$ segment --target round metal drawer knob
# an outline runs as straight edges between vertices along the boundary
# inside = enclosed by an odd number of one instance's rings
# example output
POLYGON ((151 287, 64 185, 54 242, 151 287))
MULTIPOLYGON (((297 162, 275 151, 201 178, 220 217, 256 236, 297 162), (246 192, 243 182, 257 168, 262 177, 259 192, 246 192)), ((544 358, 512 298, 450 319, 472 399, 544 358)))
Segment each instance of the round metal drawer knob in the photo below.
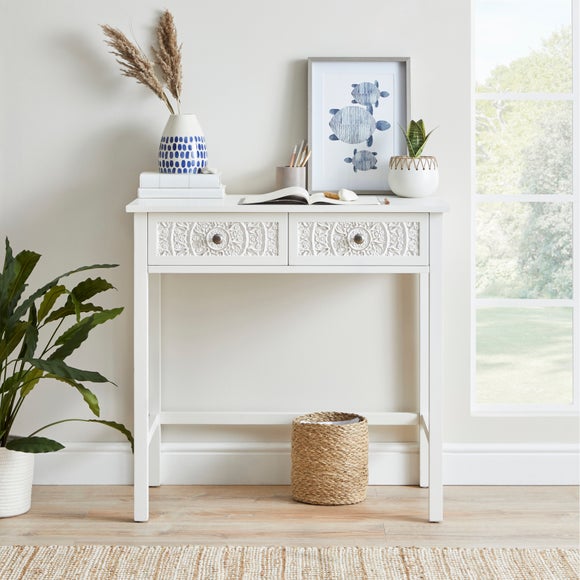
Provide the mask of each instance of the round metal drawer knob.
POLYGON ((214 234, 212 238, 212 242, 216 245, 220 245, 221 244, 223 240, 221 235, 217 234, 214 234))
POLYGON ((364 240, 362 235, 358 233, 354 235, 353 240, 355 243, 359 245, 363 243, 364 240))

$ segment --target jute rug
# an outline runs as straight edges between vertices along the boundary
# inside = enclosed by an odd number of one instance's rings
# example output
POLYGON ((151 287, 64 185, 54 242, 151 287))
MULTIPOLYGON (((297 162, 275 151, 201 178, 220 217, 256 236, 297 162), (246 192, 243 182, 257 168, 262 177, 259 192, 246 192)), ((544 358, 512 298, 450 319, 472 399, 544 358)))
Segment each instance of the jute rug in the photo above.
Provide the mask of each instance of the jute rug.
POLYGON ((0 546, 0 578, 4 580, 27 579, 84 579, 89 580, 112 579, 133 579, 272 580, 380 580, 384 579, 427 580, 474 579, 523 580, 578 579, 580 574, 580 551, 569 549, 509 549, 364 547, 294 547, 184 546, 115 546, 80 545, 76 546, 0 546))

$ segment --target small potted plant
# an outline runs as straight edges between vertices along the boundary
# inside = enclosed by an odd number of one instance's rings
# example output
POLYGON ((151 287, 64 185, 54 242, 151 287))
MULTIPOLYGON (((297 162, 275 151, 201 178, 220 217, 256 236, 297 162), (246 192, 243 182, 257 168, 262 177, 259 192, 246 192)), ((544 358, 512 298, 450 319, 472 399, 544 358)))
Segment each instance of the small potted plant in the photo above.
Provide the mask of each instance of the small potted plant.
POLYGON ((389 165, 388 180, 391 190, 397 195, 403 197, 423 197, 433 194, 437 189, 439 182, 438 164, 435 157, 421 155, 427 141, 433 130, 427 133, 422 119, 418 121, 411 120, 407 130, 401 129, 405 137, 408 155, 390 157, 389 165))
POLYGON ((27 436, 16 436, 12 434, 14 423, 25 401, 44 379, 56 380, 75 390, 80 394, 94 416, 100 417, 98 397, 83 383, 98 383, 111 382, 99 373, 73 367, 65 361, 87 338, 92 329, 118 316, 124 308, 106 309, 89 301, 98 294, 114 287, 103 278, 87 278, 70 289, 61 283, 62 279, 82 271, 115 267, 107 264, 81 267, 61 275, 25 296, 27 281, 40 258, 39 254, 25 249, 14 256, 7 239, 3 269, 0 275, 0 518, 24 513, 30 508, 34 454, 57 451, 64 447, 60 442, 36 435, 41 431, 56 424, 72 421, 82 421, 102 424, 121 432, 128 440, 133 450, 133 436, 123 424, 97 418, 87 419, 64 419, 44 425, 27 436))

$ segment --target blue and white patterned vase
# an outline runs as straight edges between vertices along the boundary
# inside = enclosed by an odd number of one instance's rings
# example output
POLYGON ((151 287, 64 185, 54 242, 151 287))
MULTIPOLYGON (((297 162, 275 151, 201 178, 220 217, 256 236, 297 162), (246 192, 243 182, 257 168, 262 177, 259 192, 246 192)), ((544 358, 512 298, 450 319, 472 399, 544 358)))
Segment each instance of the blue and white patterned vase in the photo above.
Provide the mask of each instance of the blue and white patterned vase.
POLYGON ((201 127, 195 114, 181 114, 179 115, 171 115, 164 129, 161 139, 158 158, 159 162, 159 173, 198 173, 207 163, 207 154, 205 138, 201 127))

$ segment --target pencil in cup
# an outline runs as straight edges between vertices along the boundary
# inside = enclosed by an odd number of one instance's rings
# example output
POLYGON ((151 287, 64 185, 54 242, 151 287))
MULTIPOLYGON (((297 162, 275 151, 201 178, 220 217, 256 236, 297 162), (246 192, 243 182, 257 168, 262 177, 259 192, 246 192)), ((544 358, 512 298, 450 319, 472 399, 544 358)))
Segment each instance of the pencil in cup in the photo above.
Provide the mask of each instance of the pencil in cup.
POLYGON ((302 141, 299 146, 295 145, 292 152, 289 167, 305 167, 311 155, 311 151, 308 145, 305 141, 302 141))

